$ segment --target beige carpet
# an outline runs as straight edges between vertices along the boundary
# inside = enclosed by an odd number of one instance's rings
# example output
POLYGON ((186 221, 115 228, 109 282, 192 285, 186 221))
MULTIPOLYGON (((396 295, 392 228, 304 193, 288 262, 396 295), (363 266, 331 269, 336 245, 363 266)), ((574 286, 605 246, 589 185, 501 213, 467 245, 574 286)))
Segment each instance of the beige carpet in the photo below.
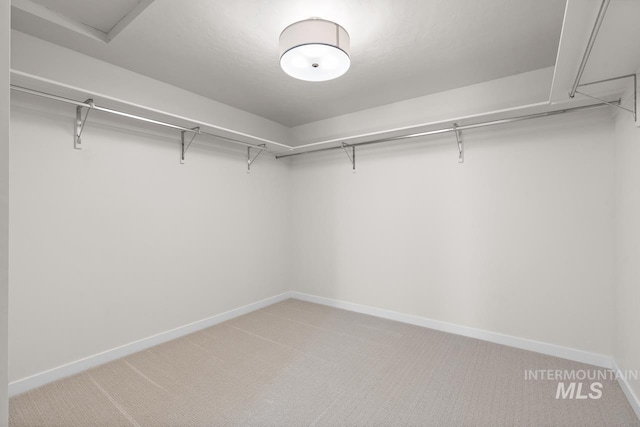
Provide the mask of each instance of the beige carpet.
POLYGON ((525 370, 544 369, 597 369, 591 366, 409 325, 291 299, 12 398, 10 402, 10 426, 277 426, 640 426, 639 422, 617 383, 612 380, 603 381, 602 398, 581 400, 555 399, 558 381, 524 380, 525 370))

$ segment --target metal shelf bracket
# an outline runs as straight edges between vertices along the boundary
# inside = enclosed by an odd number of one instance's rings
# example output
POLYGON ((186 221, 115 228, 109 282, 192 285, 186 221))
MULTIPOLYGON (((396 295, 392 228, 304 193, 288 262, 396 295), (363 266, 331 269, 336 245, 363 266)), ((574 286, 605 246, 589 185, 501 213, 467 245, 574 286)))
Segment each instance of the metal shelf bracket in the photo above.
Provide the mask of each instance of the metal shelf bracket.
POLYGON ((596 81, 580 84, 576 87, 580 88, 586 86, 617 80, 628 78, 633 78, 633 109, 626 108, 620 105, 621 99, 615 103, 609 102, 597 97, 587 94, 576 89, 574 92, 589 98, 594 99, 625 111, 629 112, 633 115, 634 119, 637 123, 637 74, 633 73, 635 74, 630 74, 596 81))
POLYGON ((458 124, 454 122, 453 126, 454 132, 456 137, 459 154, 458 161, 458 163, 464 163, 464 147, 462 135, 462 131, 458 130, 458 124))
POLYGON ((195 131, 192 137, 187 144, 186 142, 185 144, 185 133, 188 131, 181 131, 181 151, 180 164, 184 164, 185 156, 186 153, 197 135, 200 134, 200 127, 196 127, 191 130, 195 131))
POLYGON ((93 99, 86 99, 85 104, 91 105, 87 109, 84 119, 82 117, 82 110, 83 106, 77 106, 76 111, 76 118, 74 138, 74 149, 81 150, 82 148, 82 141, 81 137, 89 112, 93 108, 94 104, 93 99))
POLYGON ((343 142, 341 145, 352 165, 352 172, 355 173, 356 171, 356 158, 355 149, 356 149, 355 145, 349 145, 343 142), (349 154, 349 151, 347 147, 351 147, 352 154, 349 154))
POLYGON ((250 170, 251 166, 255 160, 259 157, 262 152, 266 150, 266 144, 262 144, 260 145, 253 148, 255 148, 259 150, 257 154, 252 158, 251 157, 251 148, 253 147, 247 147, 247 174, 250 174, 250 170))

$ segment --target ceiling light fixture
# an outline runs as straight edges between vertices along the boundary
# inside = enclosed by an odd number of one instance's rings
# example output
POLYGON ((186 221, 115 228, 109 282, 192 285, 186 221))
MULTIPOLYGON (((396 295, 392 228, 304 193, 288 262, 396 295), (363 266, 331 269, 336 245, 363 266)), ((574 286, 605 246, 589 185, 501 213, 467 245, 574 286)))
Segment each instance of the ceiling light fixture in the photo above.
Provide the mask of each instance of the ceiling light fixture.
POLYGON ((346 30, 341 26, 333 22, 317 18, 312 18, 291 24, 283 30, 280 36, 280 64, 285 73, 295 78, 307 81, 324 81, 334 79, 344 74, 350 68, 350 58, 349 54, 350 38, 346 30))

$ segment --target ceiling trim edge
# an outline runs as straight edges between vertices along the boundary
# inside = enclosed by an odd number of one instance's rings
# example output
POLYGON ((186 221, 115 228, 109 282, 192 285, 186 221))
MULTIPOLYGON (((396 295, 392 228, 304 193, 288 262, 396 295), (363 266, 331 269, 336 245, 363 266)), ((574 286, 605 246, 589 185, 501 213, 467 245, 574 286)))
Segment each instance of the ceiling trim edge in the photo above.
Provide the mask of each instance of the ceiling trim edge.
POLYGON ((141 0, 117 23, 106 33, 90 26, 49 9, 30 0, 11 0, 11 6, 32 17, 39 20, 43 20, 51 24, 65 29, 86 37, 107 44, 118 35, 137 17, 149 6, 153 3, 154 0, 141 0))

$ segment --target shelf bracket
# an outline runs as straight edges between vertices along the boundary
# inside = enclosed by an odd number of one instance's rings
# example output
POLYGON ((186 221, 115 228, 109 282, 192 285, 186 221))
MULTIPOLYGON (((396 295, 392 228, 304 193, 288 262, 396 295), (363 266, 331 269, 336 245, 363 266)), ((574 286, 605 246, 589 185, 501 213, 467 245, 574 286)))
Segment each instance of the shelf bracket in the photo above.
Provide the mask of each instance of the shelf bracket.
POLYGON ((454 122, 453 127, 456 137, 459 154, 458 161, 458 163, 464 163, 464 147, 462 135, 462 131, 457 130, 459 124, 455 123, 454 122))
POLYGON ((633 109, 620 106, 621 100, 616 103, 609 102, 602 99, 585 93, 577 90, 577 88, 575 92, 581 95, 585 96, 589 98, 594 99, 607 104, 613 107, 629 112, 633 115, 634 119, 637 123, 637 74, 632 74, 626 75, 600 80, 577 85, 578 88, 595 84, 618 80, 628 78, 633 78, 633 109))
POLYGON ((247 174, 250 174, 250 170, 251 166, 255 160, 259 157, 262 152, 266 150, 266 144, 262 144, 260 145, 252 148, 255 148, 259 150, 257 154, 252 158, 251 157, 251 148, 253 147, 248 146, 247 149, 247 174))
POLYGON ((356 171, 356 158, 355 149, 356 149, 355 145, 349 145, 343 142, 342 147, 350 161, 352 165, 352 172, 355 173, 356 171), (351 147, 351 152, 353 153, 349 154, 349 152, 348 147, 351 147))
POLYGON ((74 138, 74 149, 81 150, 82 148, 82 142, 81 138, 82 134, 89 112, 93 107, 94 104, 93 99, 86 99, 85 104, 91 105, 87 109, 84 119, 82 117, 82 110, 83 106, 77 106, 76 111, 76 118, 74 138))
POLYGON ((185 135, 186 131, 181 131, 181 153, 180 164, 184 164, 185 156, 186 153, 197 135, 200 134, 200 127, 196 127, 191 129, 195 132, 192 137, 187 144, 186 142, 185 144, 185 135))

